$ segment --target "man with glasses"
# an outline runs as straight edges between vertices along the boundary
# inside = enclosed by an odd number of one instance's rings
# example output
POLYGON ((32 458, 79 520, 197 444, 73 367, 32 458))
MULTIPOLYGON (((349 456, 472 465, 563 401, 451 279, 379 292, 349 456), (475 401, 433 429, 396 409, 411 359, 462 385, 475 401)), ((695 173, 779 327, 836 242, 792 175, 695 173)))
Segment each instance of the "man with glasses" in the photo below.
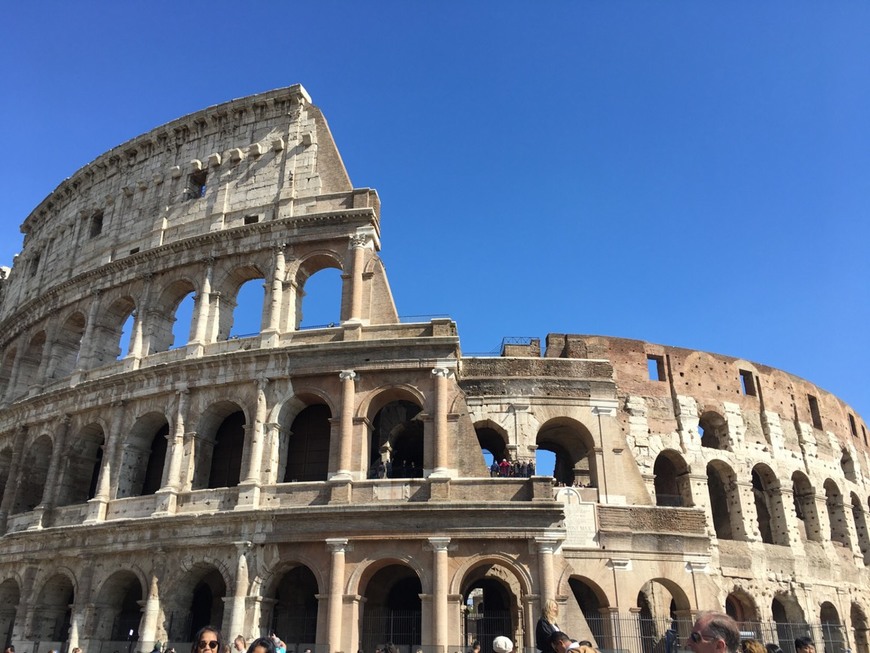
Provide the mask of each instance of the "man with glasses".
POLYGON ((699 615, 684 646, 694 653, 736 653, 740 644, 740 632, 737 623, 729 616, 723 613, 713 612, 704 612, 699 615))

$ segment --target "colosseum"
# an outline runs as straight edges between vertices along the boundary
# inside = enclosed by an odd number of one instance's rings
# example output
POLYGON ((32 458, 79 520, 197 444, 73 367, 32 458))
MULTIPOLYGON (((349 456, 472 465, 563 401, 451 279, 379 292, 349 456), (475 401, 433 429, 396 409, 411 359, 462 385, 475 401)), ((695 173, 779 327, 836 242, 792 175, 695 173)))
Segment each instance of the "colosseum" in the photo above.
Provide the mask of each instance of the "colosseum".
POLYGON ((499 354, 463 357, 456 323, 449 318, 402 321, 392 296, 380 252, 380 200, 375 190, 352 186, 323 115, 299 84, 215 106, 178 119, 106 152, 61 183, 23 222, 24 245, 0 284, 0 633, 22 653, 83 648, 86 653, 130 653, 170 645, 183 652, 198 627, 212 622, 230 636, 279 633, 291 652, 371 652, 390 639, 405 653, 458 653, 478 638, 488 653, 493 635, 509 635, 525 653, 535 653, 534 629, 544 600, 557 601, 561 628, 606 650, 639 653, 674 650, 700 609, 724 609, 752 634, 791 653, 794 637, 808 635, 828 653, 868 653, 870 461, 866 422, 838 397, 786 372, 739 358, 619 338, 564 334, 504 341, 499 354), (336 269, 339 322, 302 328, 302 307, 309 278, 336 269), (242 286, 260 289, 259 332, 240 336, 233 331, 242 286))

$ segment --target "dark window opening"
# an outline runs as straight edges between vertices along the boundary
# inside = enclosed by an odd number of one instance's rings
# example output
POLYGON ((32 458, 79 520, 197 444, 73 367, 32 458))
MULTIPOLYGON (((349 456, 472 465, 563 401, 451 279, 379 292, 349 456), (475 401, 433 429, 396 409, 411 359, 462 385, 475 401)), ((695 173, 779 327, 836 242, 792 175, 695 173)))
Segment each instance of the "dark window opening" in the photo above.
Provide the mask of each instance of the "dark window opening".
POLYGON ((257 215, 245 215, 243 221, 244 225, 248 225, 258 223, 259 221, 259 216, 257 215))
POLYGON ((207 170, 200 170, 189 175, 187 187, 185 191, 185 199, 194 199, 204 197, 207 187, 207 170))
POLYGON ((647 358, 648 376, 649 380, 656 381, 665 381, 666 379, 664 363, 664 359, 662 356, 648 355, 647 358))
POLYGON ((94 238, 98 236, 102 233, 103 227, 103 211, 98 211, 92 216, 90 220, 89 235, 90 238, 94 238))
POLYGON ((808 394, 807 396, 812 419, 813 428, 822 429, 823 427, 817 398, 808 394))
POLYGON ((138 253, 140 250, 141 249, 137 247, 132 249, 129 252, 131 256, 132 255, 138 253))
POLYGON ((856 422, 854 416, 855 415, 850 414, 848 415, 849 419, 850 426, 851 432, 853 437, 857 437, 857 429, 856 422))
POLYGON ((40 256, 36 255, 33 259, 31 263, 29 273, 32 278, 37 274, 40 262, 40 256))
POLYGON ((742 394, 748 396, 755 396, 757 395, 754 378, 752 372, 747 370, 739 370, 742 394))
POLYGON ((865 445, 868 445, 868 441, 865 427, 862 424, 862 427, 861 427, 863 439, 865 443, 865 445))

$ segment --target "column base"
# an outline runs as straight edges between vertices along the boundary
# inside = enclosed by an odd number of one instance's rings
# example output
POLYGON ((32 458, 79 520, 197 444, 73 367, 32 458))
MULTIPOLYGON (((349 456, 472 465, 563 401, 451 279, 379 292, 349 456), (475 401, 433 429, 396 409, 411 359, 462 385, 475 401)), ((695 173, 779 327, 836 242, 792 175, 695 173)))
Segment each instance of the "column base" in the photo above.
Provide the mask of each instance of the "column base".
POLYGON ((330 503, 345 504, 352 502, 352 494, 353 484, 351 479, 337 479, 334 477, 330 481, 330 503))
POLYGON ((174 515, 177 509, 177 498, 178 492, 174 488, 166 490, 159 490, 155 493, 157 498, 157 504, 151 517, 162 517, 174 515))
POLYGON ((107 509, 108 500, 103 498, 96 498, 96 497, 88 501, 88 515, 83 523, 87 525, 105 521, 107 509))
POLYGON ((253 510, 259 508, 261 489, 258 483, 244 483, 239 485, 239 493, 237 503, 233 510, 253 510))

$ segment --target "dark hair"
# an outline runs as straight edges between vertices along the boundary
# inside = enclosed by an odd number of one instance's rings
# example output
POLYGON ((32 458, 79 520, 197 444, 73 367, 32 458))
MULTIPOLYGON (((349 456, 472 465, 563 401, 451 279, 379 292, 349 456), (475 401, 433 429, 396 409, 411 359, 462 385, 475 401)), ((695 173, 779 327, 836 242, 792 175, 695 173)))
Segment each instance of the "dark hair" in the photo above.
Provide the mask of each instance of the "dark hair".
POLYGON ((766 648, 768 653, 783 653, 782 649, 777 644, 773 643, 769 643, 765 645, 765 649, 766 648))
POLYGON ((812 639, 808 637, 800 637, 795 639, 794 644, 796 652, 809 647, 814 647, 814 643, 812 639))
POLYGON ((549 639, 550 645, 560 641, 571 641, 571 638, 565 633, 561 631, 556 631, 551 634, 549 639))
POLYGON ((199 629, 196 633, 192 642, 191 653, 198 653, 198 644, 202 636, 206 632, 211 632, 215 633, 217 639, 218 645, 214 652, 217 653, 222 653, 224 646, 223 638, 220 630, 214 626, 208 625, 199 629))
POLYGON ((727 650, 731 653, 735 653, 740 647, 740 641, 741 641, 739 628, 735 620, 725 613, 713 612, 705 612, 698 616, 698 622, 704 623, 704 628, 717 637, 725 642, 727 650))
POLYGON ((246 653, 253 653, 257 647, 262 647, 265 651, 265 653, 276 653, 276 646, 270 637, 260 637, 251 642, 246 653))

